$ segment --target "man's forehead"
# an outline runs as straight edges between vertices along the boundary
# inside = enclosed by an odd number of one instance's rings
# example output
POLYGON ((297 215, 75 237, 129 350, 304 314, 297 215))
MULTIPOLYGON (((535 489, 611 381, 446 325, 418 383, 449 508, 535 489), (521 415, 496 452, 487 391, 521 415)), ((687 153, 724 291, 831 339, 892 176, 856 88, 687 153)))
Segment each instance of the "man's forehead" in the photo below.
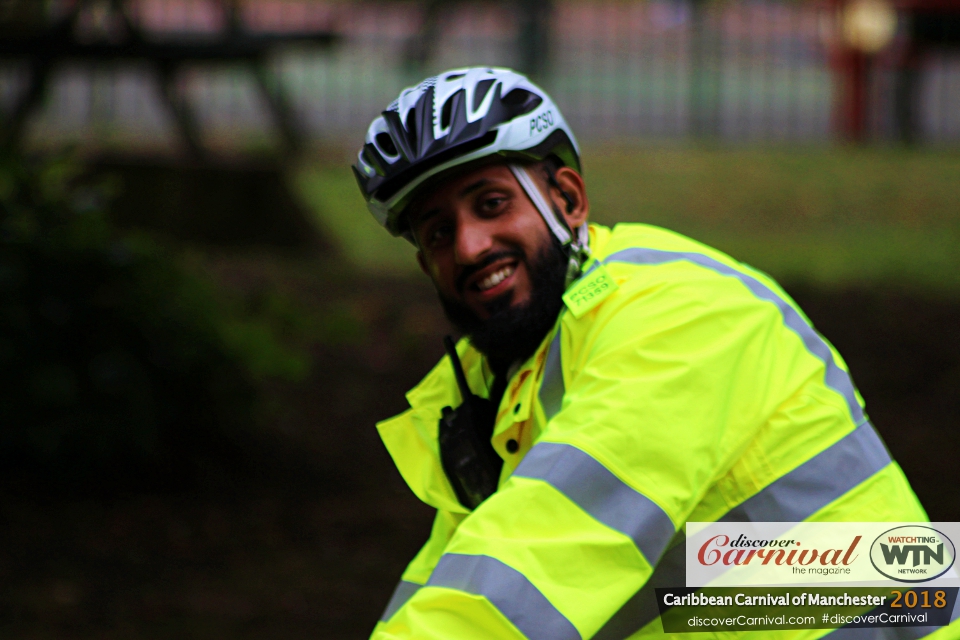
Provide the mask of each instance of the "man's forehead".
POLYGON ((426 186, 419 195, 422 202, 427 202, 438 197, 453 195, 461 195, 463 191, 476 182, 483 180, 511 181, 515 182, 513 175, 505 162, 486 164, 453 171, 439 177, 437 181, 426 186))
POLYGON ((406 212, 412 224, 418 222, 424 213, 448 199, 468 196, 478 189, 491 184, 517 184, 515 178, 505 162, 487 163, 477 166, 456 169, 439 177, 424 186, 410 204, 406 212))

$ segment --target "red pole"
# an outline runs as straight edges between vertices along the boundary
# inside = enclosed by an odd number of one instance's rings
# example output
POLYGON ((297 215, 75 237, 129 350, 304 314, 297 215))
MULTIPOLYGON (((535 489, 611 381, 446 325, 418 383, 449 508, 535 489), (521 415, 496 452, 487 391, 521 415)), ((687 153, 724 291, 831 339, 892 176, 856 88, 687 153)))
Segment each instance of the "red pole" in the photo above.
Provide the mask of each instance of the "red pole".
POLYGON ((862 142, 866 139, 867 127, 867 111, 868 71, 869 63, 868 56, 862 52, 854 50, 848 48, 841 53, 842 60, 840 96, 841 122, 840 132, 845 139, 852 142, 862 142))
POLYGON ((836 33, 830 47, 831 51, 830 60, 833 71, 835 92, 834 97, 834 130, 841 140, 858 143, 865 141, 867 132, 868 90, 868 72, 870 64, 870 56, 849 45, 840 34, 844 0, 830 0, 827 5, 832 9, 837 20, 836 33))

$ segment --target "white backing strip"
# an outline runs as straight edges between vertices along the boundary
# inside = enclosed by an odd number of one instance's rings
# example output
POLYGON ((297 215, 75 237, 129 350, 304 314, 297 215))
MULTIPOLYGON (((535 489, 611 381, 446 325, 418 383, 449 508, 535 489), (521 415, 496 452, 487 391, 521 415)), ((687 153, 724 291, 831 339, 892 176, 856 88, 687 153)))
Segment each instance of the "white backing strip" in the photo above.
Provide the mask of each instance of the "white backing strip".
POLYGON ((524 167, 512 163, 508 165, 520 184, 539 211, 550 229, 564 247, 569 244, 572 239, 566 227, 557 220, 554 213, 548 205, 538 187, 524 167))

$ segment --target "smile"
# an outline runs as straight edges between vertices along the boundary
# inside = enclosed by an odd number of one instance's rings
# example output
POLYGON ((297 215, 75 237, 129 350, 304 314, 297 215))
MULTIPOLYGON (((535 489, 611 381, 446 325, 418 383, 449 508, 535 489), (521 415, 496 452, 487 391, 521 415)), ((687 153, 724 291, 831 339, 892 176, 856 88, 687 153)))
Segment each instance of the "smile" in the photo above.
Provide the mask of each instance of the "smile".
POLYGON ((476 284, 477 287, 481 292, 486 291, 494 287, 514 273, 515 269, 514 265, 508 265, 487 276, 476 284))

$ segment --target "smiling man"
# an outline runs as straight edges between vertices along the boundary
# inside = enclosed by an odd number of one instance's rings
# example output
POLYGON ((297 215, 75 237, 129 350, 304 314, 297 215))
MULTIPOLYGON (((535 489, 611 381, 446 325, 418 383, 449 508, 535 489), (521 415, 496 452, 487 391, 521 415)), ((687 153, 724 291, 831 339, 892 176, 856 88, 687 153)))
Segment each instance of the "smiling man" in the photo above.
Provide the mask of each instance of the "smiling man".
MULTIPOLYGON (((410 233, 420 250, 417 260, 436 285, 444 310, 451 321, 469 336, 473 346, 486 355, 494 373, 505 375, 509 366, 530 356, 555 322, 561 308, 569 261, 563 247, 552 234, 519 182, 513 171, 505 163, 482 163, 456 172, 409 206, 408 221, 410 233)), ((544 192, 557 198, 562 189, 572 204, 565 220, 567 226, 578 227, 584 223, 587 207, 581 178, 574 170, 547 162, 537 164, 531 173, 538 177, 544 192), (557 185, 552 195, 548 180, 557 185)), ((551 215, 558 210, 556 202, 552 202, 551 215)))
MULTIPOLYGON (((685 585, 683 534, 685 522, 926 521, 924 510, 870 423, 840 355, 816 332, 785 293, 766 275, 678 234, 646 225, 619 225, 613 229, 588 224, 589 206, 574 136, 552 100, 526 78, 506 69, 474 68, 449 71, 404 91, 371 125, 354 170, 371 212, 387 230, 415 244, 420 267, 433 281, 447 315, 465 336, 407 397, 411 409, 378 425, 382 439, 411 490, 438 511, 430 538, 408 567, 374 632, 374 638, 525 638, 551 640, 663 636, 653 588, 685 585)), ((778 631, 781 638, 853 637, 922 637, 936 628, 778 631)))

